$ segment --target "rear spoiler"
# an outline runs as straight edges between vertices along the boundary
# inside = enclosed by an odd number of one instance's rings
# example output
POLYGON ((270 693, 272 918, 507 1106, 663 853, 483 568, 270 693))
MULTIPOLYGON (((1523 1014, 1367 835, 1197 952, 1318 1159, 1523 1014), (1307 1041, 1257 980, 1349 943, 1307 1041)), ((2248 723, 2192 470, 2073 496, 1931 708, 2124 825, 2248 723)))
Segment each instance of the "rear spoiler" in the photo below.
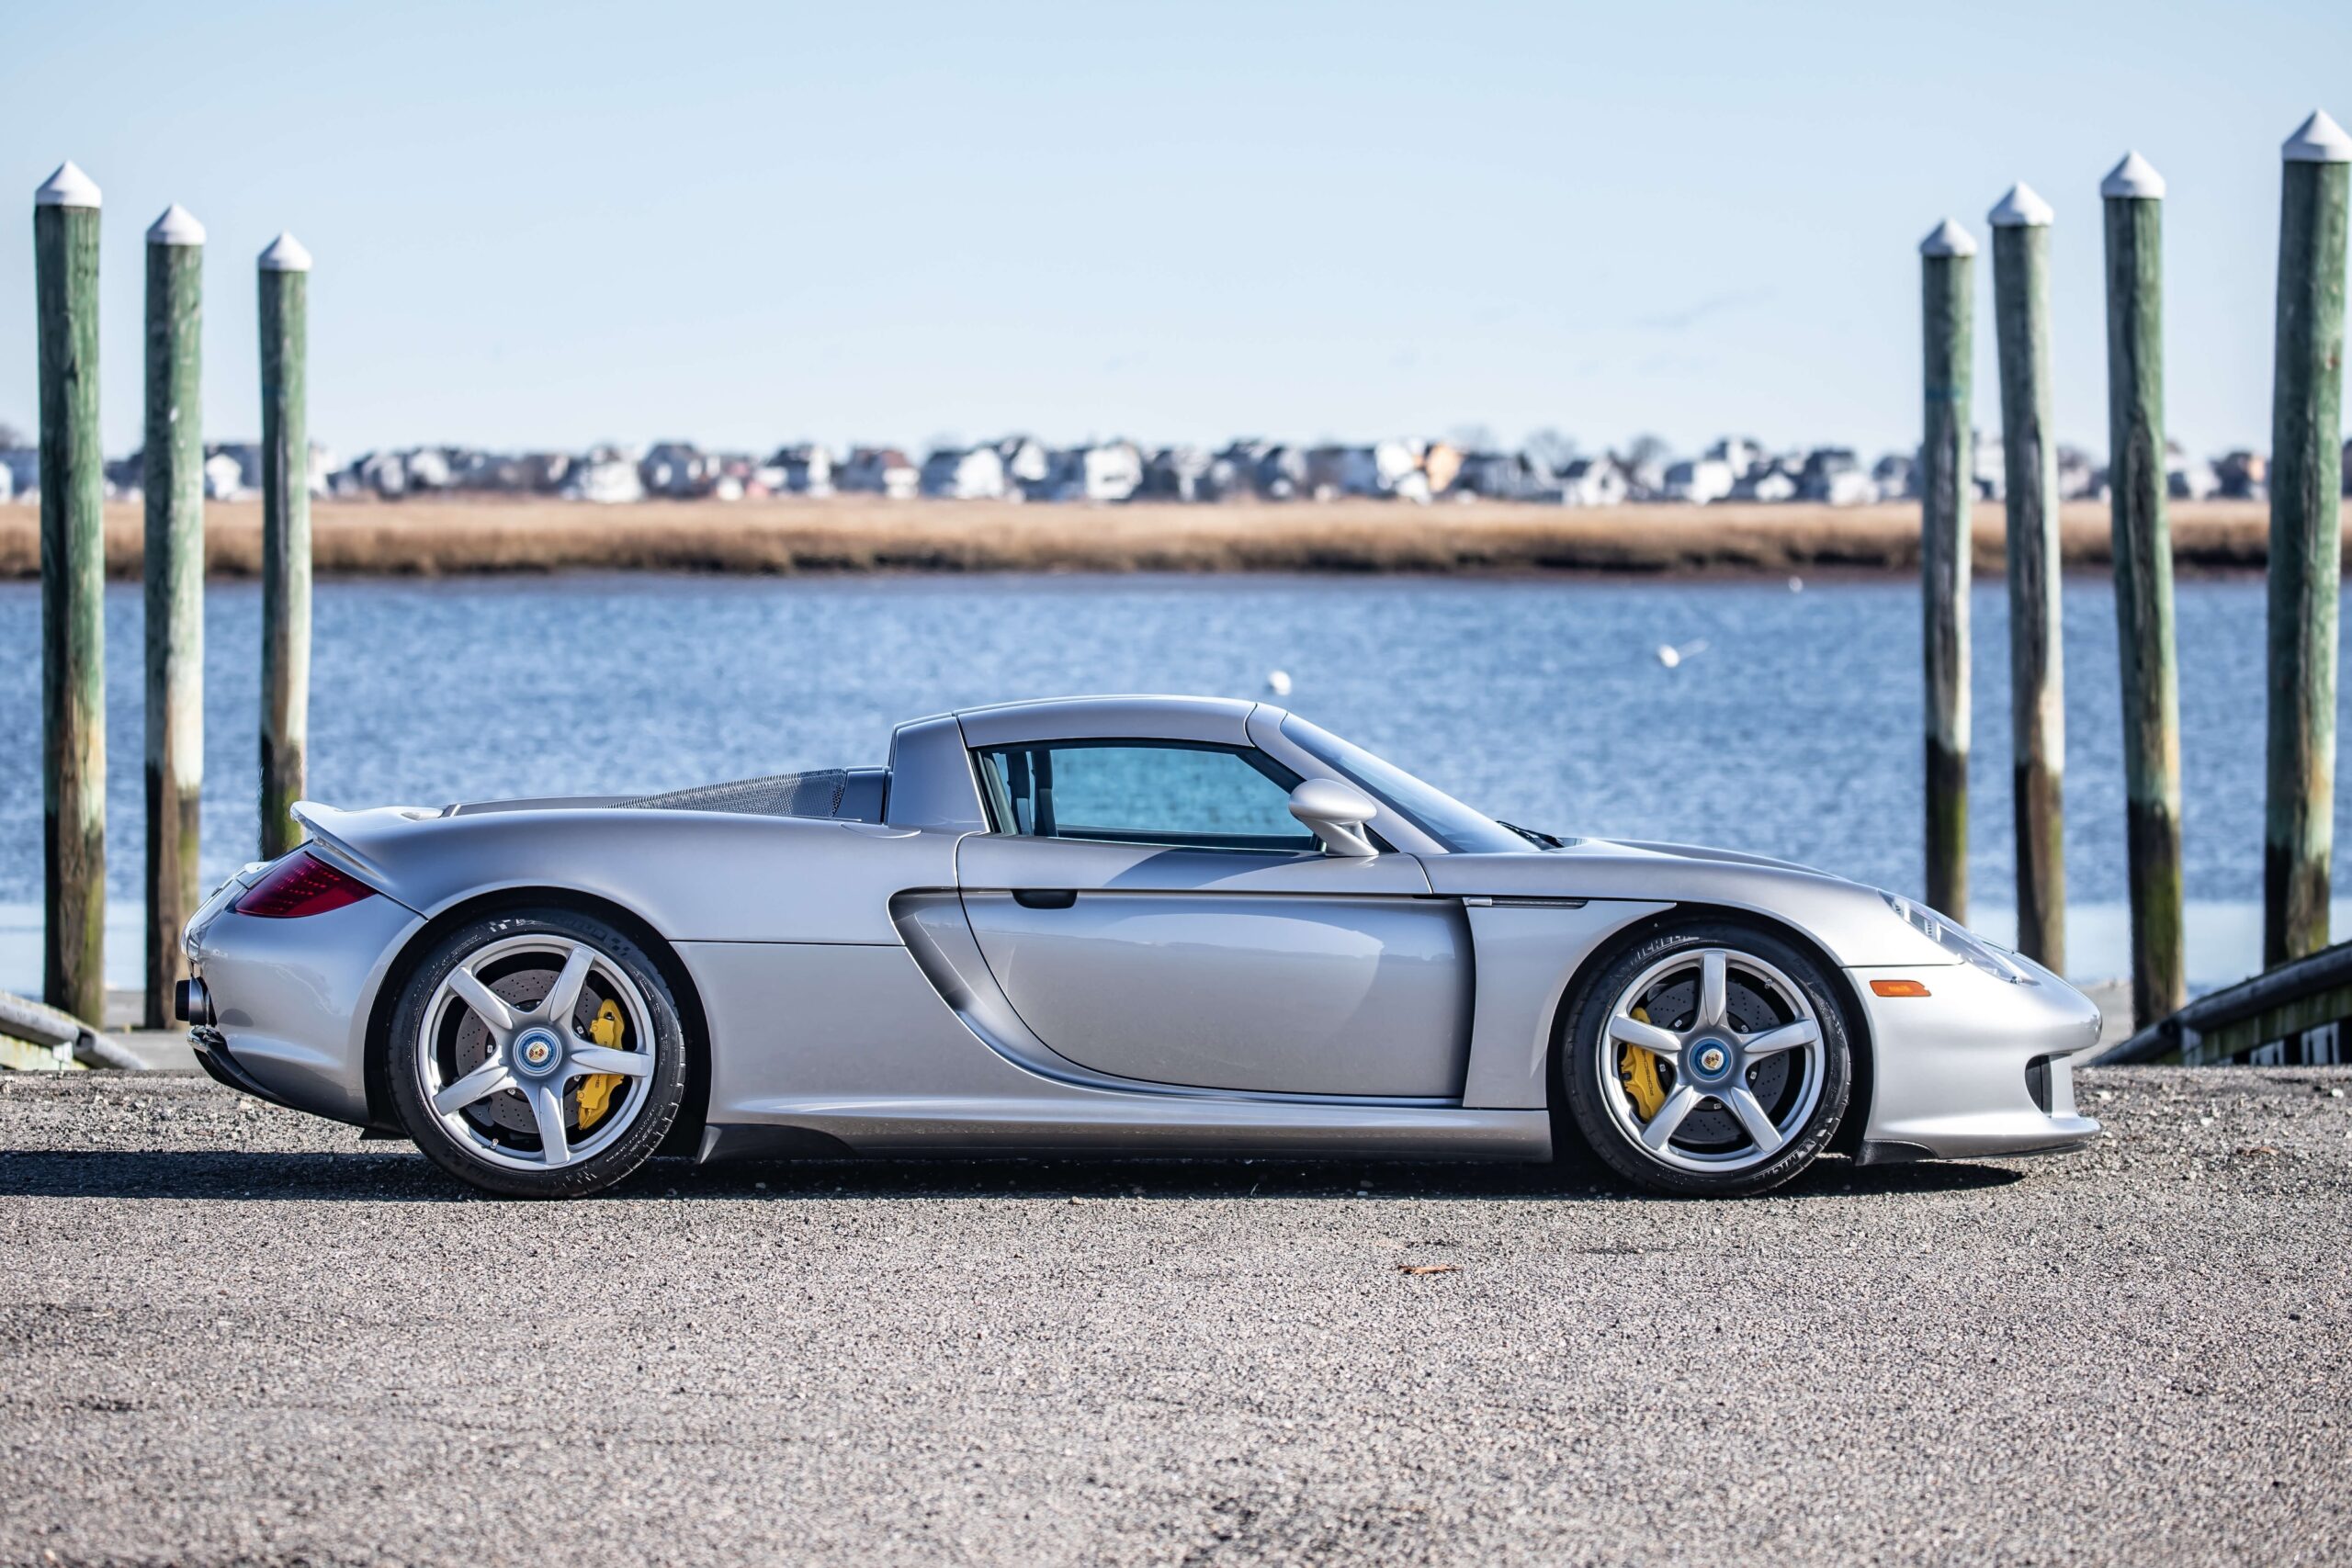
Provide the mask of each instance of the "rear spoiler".
POLYGON ((289 815, 310 833, 305 845, 325 859, 383 891, 389 886, 390 875, 362 845, 377 835, 374 829, 390 826, 394 820, 416 821, 441 816, 440 812, 410 807, 384 807, 363 811, 346 811, 305 799, 293 803, 289 815))

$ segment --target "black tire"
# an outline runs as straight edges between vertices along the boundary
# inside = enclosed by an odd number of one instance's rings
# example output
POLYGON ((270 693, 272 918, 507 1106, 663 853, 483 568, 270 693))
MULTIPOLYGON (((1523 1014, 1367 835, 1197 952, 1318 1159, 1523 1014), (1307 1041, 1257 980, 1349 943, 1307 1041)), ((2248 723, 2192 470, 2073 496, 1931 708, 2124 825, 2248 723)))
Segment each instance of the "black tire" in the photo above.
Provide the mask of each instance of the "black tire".
MULTIPOLYGON (((1768 1191, 1798 1175, 1830 1145, 1847 1111, 1852 1078, 1850 1030, 1840 993, 1820 962, 1792 943, 1761 928, 1719 919, 1693 919, 1656 929, 1611 957, 1577 993, 1566 1021, 1557 1062, 1561 1090, 1576 1127, 1589 1149, 1615 1173, 1638 1185, 1676 1197, 1738 1197, 1768 1191), (1643 976, 1682 954, 1708 949, 1720 949, 1770 966, 1803 996, 1821 1036, 1817 1062, 1810 1055, 1782 1069, 1778 1093, 1795 1110, 1805 1091, 1813 1094, 1812 1109, 1794 1126, 1783 1129, 1784 1143, 1754 1163, 1719 1170, 1690 1168, 1691 1154, 1670 1138, 1666 1156, 1654 1152, 1625 1124, 1612 1101, 1628 1098, 1602 1081, 1605 1060, 1613 1073, 1620 1050, 1603 1051, 1603 1032, 1617 1002, 1643 976), (1789 1078, 1801 1070, 1817 1075, 1810 1089, 1789 1078)), ((1748 987, 1738 1005, 1753 1008, 1770 1001, 1769 991, 1735 967, 1732 985, 1748 987)), ((1690 1115, 1714 1111, 1736 1126, 1726 1100, 1705 1097, 1690 1115)), ((1761 1145, 1750 1136, 1746 1157, 1734 1146, 1725 1160, 1756 1156, 1761 1145)), ((1727 1091, 1741 1087, 1736 1078, 1723 1081, 1727 1091)))
MULTIPOLYGON (((409 976, 392 1014, 379 1064, 401 1122, 419 1148, 443 1169, 477 1189, 503 1197, 537 1199, 583 1196, 610 1187, 637 1170, 654 1153, 676 1120, 684 1096, 687 1054, 679 1009, 656 964, 637 943, 613 925, 586 913, 558 908, 503 910, 469 922, 447 935, 409 976), (536 936, 586 945, 602 964, 620 972, 641 1002, 647 1028, 627 1048, 651 1052, 654 1058, 642 1098, 628 1109, 626 1079, 620 1091, 631 1120, 593 1154, 553 1168, 535 1169, 500 1161, 449 1128, 432 1108, 424 1076, 428 1053, 419 1045, 433 1000, 451 973, 485 949, 536 936)), ((491 1122, 494 1103, 520 1094, 511 1090, 489 1095, 465 1119, 484 1143, 499 1135, 491 1122)), ((580 1119, 575 1089, 557 1086, 569 1132, 580 1119)), ((583 1001, 600 986, 598 976, 591 975, 583 1001)), ((527 949, 514 961, 528 968, 527 949)), ((447 1051, 447 1041, 435 1041, 434 1053, 447 1051)))

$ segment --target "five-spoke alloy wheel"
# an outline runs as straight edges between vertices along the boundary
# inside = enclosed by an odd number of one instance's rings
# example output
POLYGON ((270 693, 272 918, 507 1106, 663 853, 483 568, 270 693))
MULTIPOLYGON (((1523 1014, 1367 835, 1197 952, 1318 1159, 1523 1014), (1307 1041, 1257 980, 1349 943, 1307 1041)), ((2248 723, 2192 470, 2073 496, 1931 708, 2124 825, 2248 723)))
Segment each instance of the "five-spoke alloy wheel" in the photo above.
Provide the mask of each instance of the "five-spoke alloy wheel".
POLYGON ((685 1052, 677 1008, 657 968, 630 938, 601 919, 569 909, 499 912, 453 931, 408 979, 389 1031, 384 1068, 402 1124, 422 1149, 445 1168, 487 1191, 519 1197, 577 1196, 617 1182, 649 1157, 670 1129, 683 1099, 685 1052))
POLYGON ((1845 1111, 1851 1074, 1844 1015, 1829 978, 1813 957, 1766 931, 1717 922, 1692 922, 1656 931, 1616 956, 1583 988, 1571 1016, 1560 1062, 1566 1101, 1586 1141, 1611 1168, 1645 1186, 1683 1195, 1739 1195, 1775 1187, 1802 1170, 1830 1141, 1845 1111))

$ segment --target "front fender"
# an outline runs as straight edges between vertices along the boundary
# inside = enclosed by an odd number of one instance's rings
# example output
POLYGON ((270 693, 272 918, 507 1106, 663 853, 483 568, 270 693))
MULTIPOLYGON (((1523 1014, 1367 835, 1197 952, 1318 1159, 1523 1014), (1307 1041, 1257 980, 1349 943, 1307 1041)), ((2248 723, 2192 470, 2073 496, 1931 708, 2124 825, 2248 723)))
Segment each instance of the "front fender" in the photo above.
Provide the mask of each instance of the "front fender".
POLYGON ((1874 888, 1784 863, 1703 851, 1589 840, 1548 852, 1427 856, 1425 863, 1433 892, 1461 897, 1600 899, 1702 905, 1756 914, 1800 931, 1840 968, 1945 968, 1960 961, 1892 912, 1874 888))

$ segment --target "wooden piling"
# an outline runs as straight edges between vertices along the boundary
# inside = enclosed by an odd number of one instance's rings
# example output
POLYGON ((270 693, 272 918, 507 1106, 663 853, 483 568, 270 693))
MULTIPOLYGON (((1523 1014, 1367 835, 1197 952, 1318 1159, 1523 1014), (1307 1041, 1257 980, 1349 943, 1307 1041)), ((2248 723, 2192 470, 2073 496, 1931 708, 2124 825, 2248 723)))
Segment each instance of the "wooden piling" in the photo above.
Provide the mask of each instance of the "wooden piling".
POLYGON ((174 985, 186 972, 180 932, 198 903, 199 820, 202 769, 203 510, 201 382, 202 225, 175 203, 147 230, 145 404, 142 490, 144 499, 146 914, 143 1022, 151 1030, 170 1025, 174 985))
POLYGON ((1965 920, 1967 896, 1967 758, 1970 734, 1971 398, 1973 276, 1975 241, 1948 219, 1923 240, 1924 418, 1920 481, 1922 500, 1923 643, 1926 692, 1925 719, 1927 898, 1929 905, 1955 920, 1965 920))
POLYGON ((272 859, 291 850, 303 837, 289 810, 304 792, 311 634, 311 553, 306 396, 307 278, 312 258, 289 233, 281 233, 258 258, 263 406, 263 702, 261 744, 261 854, 272 859))
POLYGON ((47 1003, 102 1028, 104 1023, 105 794, 103 464, 98 412, 98 268, 101 192, 83 172, 68 161, 35 195, 43 651, 42 661, 45 909, 44 997, 47 1003))
POLYGON ((2064 973, 2065 898, 2063 818, 2064 724, 2057 463, 2052 423, 2049 285, 2051 207, 2022 183, 2013 186, 1991 210, 2007 514, 2007 563, 2010 616, 2011 702, 2018 948, 2052 970, 2064 973))
POLYGON ((2186 1002, 2179 732, 2172 553, 2168 517, 2163 387, 2161 222, 2165 183, 2137 152, 2129 154, 2103 181, 2112 551, 2120 671, 2127 811, 2127 873, 2131 911, 2132 993, 2135 1028, 2146 1029, 2186 1002))
POLYGON ((2264 953, 2266 967, 2280 964, 2328 946, 2333 816, 2341 498, 2342 378, 2346 252, 2347 177, 2352 177, 2352 139, 2324 112, 2314 112, 2285 143, 2277 308, 2270 493, 2267 792, 2266 822, 2264 953))

